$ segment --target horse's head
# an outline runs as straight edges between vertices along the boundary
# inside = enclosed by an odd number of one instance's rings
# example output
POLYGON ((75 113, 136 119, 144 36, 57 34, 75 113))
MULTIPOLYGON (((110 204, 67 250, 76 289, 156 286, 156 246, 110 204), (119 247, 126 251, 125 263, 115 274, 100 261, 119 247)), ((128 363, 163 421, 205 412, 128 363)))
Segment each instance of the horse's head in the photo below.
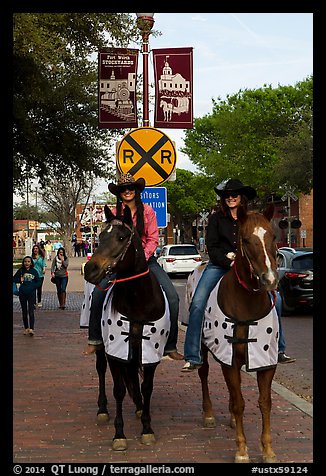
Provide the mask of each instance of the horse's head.
POLYGON ((124 216, 118 218, 112 213, 108 206, 105 206, 105 213, 107 224, 103 231, 99 234, 99 245, 91 258, 86 264, 84 270, 84 276, 86 281, 97 285, 104 277, 108 273, 115 271, 124 267, 125 263, 125 256, 132 242, 135 232, 132 221, 131 212, 128 206, 125 207, 124 216))
POLYGON ((257 281, 257 289, 264 289, 268 291, 276 289, 278 282, 278 278, 276 258, 276 250, 275 235, 270 222, 274 213, 274 206, 270 205, 263 213, 253 212, 246 213, 239 207, 238 214, 238 219, 240 224, 237 254, 235 265, 239 266, 242 261, 248 270, 249 268, 251 280, 255 278, 257 281))

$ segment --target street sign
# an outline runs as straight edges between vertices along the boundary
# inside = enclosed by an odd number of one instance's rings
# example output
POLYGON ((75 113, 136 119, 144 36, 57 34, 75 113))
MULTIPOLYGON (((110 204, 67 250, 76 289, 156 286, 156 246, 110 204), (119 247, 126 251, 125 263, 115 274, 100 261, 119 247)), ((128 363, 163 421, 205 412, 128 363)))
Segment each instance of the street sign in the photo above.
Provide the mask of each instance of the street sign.
POLYGON ((141 193, 141 200, 145 203, 149 204, 154 210, 156 214, 158 226, 159 228, 163 228, 167 227, 167 189, 164 187, 146 187, 141 193))
POLYGON ((203 220, 206 220, 209 214, 209 212, 208 212, 202 211, 204 212, 200 212, 199 214, 203 220))
POLYGON ((148 127, 134 129, 124 136, 117 148, 117 167, 120 173, 125 173, 129 172, 136 180, 141 177, 145 179, 147 186, 152 186, 159 185, 167 181, 174 171, 176 167, 176 152, 174 144, 168 136, 160 130, 148 127))
POLYGON ((200 225, 206 226, 208 222, 208 220, 209 212, 203 211, 199 213, 199 214, 201 218, 199 220, 200 225))
POLYGON ((281 198, 282 201, 284 201, 288 198, 290 198, 295 201, 299 200, 298 199, 298 197, 292 192, 293 191, 287 190, 283 196, 281 198))

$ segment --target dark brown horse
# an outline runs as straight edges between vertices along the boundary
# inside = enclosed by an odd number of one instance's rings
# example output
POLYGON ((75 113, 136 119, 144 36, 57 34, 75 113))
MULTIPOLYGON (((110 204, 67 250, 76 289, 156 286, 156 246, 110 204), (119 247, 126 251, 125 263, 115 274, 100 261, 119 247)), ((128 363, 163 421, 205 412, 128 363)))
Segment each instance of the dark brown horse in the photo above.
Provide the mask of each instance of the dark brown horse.
MULTIPOLYGON (((127 390, 135 403, 138 415, 141 415, 142 429, 142 443, 149 445, 156 441, 151 425, 150 406, 155 370, 162 356, 170 325, 166 309, 166 300, 156 279, 148 267, 140 239, 133 225, 130 209, 126 206, 123 217, 115 217, 106 205, 105 210, 107 224, 99 237, 99 245, 94 254, 85 266, 85 279, 89 282, 97 285, 107 273, 115 273, 112 289, 107 296, 104 303, 101 323, 105 352, 113 380, 113 393, 116 403, 115 432, 113 443, 113 450, 126 450, 127 440, 124 433, 123 402, 127 390), (143 379, 140 383, 140 373, 143 379)), ((104 382, 100 383, 100 395, 104 414, 107 413, 104 382)), ((97 365, 104 365, 99 356, 97 356, 97 365)), ((103 380, 106 373, 101 372, 103 380)))
MULTIPOLYGON (((202 341, 203 365, 198 371, 201 380, 203 400, 204 426, 215 427, 215 421, 208 386, 208 350, 220 363, 229 394, 229 409, 231 417, 230 424, 236 431, 236 446, 235 462, 249 462, 249 457, 243 423, 245 403, 241 389, 241 367, 246 364, 247 370, 257 371, 257 379, 259 394, 258 402, 262 417, 261 445, 264 462, 275 462, 276 458, 272 447, 270 421, 271 407, 271 386, 277 364, 278 320, 271 294, 276 289, 278 280, 277 275, 275 237, 270 223, 274 208, 270 207, 263 214, 255 212, 246 214, 238 210, 239 234, 236 258, 231 270, 221 279, 219 284, 211 293, 206 309, 202 341), (217 318, 219 312, 222 316, 222 322, 217 318)), ((187 287, 188 303, 191 299, 195 280, 194 274, 189 276, 187 287)), ((203 266, 194 271, 201 273, 203 266)))

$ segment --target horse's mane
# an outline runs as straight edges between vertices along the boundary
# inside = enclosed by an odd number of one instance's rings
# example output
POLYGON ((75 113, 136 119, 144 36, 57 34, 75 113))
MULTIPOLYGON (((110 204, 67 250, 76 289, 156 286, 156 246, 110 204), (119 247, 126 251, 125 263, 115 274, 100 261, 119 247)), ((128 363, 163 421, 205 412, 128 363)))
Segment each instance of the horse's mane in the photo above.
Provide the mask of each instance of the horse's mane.
POLYGON ((270 224, 268 220, 262 213, 257 210, 252 210, 247 212, 246 220, 242 221, 240 229, 242 234, 244 234, 257 226, 263 224, 266 228, 266 225, 270 226, 270 224))

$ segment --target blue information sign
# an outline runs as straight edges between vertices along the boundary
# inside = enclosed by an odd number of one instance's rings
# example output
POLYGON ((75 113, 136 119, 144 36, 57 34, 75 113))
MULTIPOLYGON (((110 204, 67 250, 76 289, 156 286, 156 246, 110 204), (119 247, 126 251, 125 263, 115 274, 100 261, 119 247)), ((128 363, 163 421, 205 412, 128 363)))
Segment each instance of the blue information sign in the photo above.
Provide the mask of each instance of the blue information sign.
POLYGON ((141 193, 141 198, 143 202, 149 204, 154 210, 156 214, 157 219, 158 227, 161 228, 167 227, 167 189, 164 187, 146 187, 141 193))

